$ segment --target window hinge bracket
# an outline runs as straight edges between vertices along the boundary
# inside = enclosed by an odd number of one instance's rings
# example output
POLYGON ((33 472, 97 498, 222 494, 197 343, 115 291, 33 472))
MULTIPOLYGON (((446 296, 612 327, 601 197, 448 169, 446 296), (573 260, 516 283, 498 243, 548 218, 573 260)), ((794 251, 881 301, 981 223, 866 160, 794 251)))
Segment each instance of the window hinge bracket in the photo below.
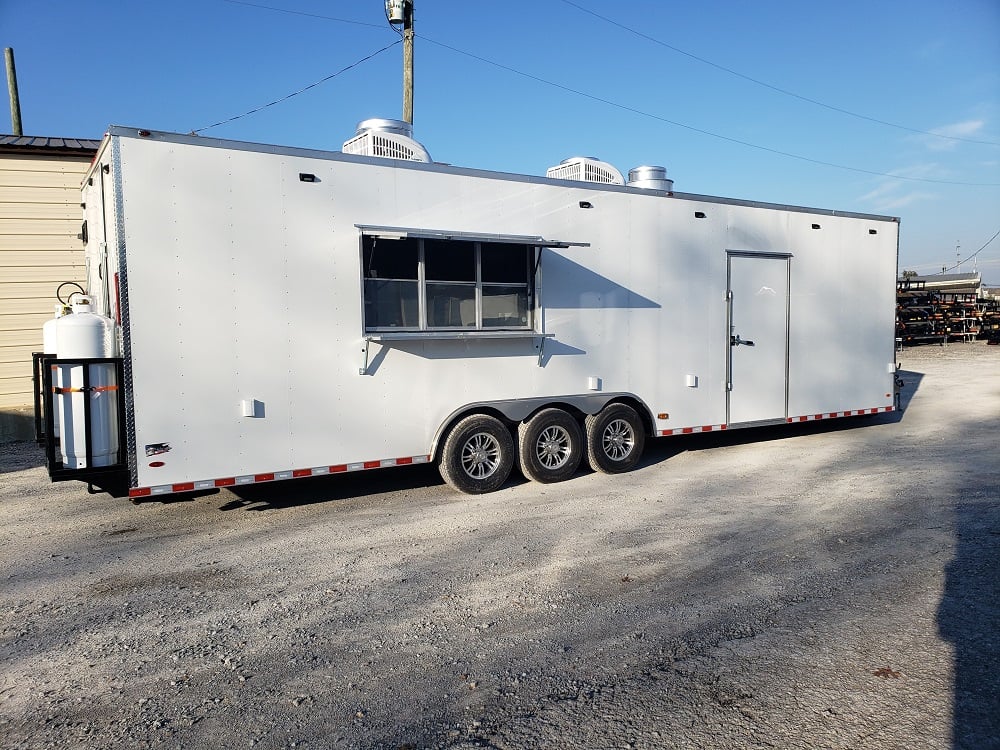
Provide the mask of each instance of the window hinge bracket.
POLYGON ((368 375, 369 357, 369 353, 371 338, 366 336, 364 350, 364 359, 363 366, 359 370, 359 375, 368 375))

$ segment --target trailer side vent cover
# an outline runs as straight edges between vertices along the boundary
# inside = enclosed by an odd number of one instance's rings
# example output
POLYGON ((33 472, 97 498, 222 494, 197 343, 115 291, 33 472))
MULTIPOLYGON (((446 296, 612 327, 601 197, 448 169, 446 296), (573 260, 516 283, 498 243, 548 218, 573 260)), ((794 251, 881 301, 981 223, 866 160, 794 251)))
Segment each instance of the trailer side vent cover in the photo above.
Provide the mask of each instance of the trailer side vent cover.
POLYGON ((625 180, 621 172, 611 165, 592 157, 572 157, 563 161, 558 165, 548 168, 546 174, 546 178, 571 180, 594 183, 621 185, 625 185, 625 180))
POLYGON ((705 219, 706 217, 706 213, 701 211, 695 211, 694 216, 698 219, 705 219))
POLYGON ((412 125, 406 121, 376 118, 359 122, 355 135, 344 143, 342 149, 343 153, 428 163, 432 161, 426 149, 412 137, 412 125))
POLYGON ((817 230, 821 229, 821 225, 816 223, 814 223, 811 225, 811 229, 816 230, 817 230))
POLYGON ((871 235, 875 235, 877 234, 877 230, 875 229, 869 229, 869 234, 871 235))

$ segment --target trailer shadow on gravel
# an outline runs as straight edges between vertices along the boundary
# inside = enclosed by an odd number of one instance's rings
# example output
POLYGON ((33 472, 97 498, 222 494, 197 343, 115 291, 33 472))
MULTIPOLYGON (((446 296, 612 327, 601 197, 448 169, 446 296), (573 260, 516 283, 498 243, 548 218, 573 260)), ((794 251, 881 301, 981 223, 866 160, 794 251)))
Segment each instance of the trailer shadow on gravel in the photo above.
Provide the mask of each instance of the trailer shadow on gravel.
MULTIPOLYGON (((405 493, 445 484, 434 464, 391 468, 340 475, 303 478, 284 482, 228 488, 223 496, 231 499, 219 508, 225 511, 244 509, 256 511, 279 510, 322 503, 357 500, 392 493, 405 493)), ((464 497, 456 493, 456 500, 464 497)))

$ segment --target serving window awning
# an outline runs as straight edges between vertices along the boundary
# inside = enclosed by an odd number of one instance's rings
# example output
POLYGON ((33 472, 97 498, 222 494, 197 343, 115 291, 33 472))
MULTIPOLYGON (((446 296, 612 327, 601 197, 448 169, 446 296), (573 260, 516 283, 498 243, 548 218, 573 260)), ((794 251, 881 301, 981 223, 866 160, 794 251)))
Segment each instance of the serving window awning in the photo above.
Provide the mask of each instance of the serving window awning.
POLYGON ((356 228, 366 235, 384 239, 401 239, 408 238, 500 243, 527 245, 537 247, 561 248, 578 247, 589 247, 591 243, 547 239, 536 235, 517 235, 422 229, 416 228, 354 224, 356 228))

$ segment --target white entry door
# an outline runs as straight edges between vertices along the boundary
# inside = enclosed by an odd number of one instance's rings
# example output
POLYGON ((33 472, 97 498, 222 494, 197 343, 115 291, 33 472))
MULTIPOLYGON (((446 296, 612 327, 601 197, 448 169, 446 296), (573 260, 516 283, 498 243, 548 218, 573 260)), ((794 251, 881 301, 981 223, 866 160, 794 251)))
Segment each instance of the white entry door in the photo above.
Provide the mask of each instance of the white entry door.
POLYGON ((778 420, 786 418, 789 272, 790 256, 785 255, 730 252, 729 257, 729 339, 726 343, 728 347, 728 423, 735 424, 778 420))

